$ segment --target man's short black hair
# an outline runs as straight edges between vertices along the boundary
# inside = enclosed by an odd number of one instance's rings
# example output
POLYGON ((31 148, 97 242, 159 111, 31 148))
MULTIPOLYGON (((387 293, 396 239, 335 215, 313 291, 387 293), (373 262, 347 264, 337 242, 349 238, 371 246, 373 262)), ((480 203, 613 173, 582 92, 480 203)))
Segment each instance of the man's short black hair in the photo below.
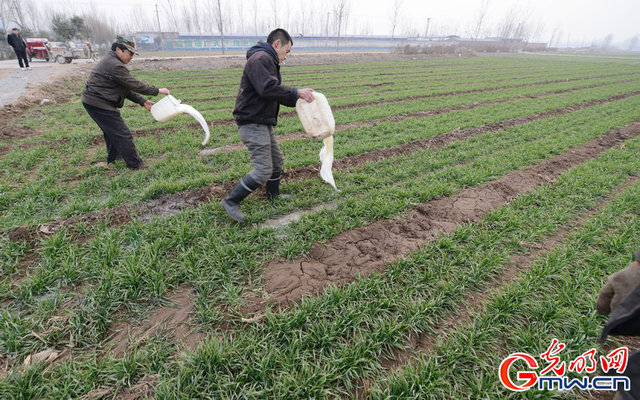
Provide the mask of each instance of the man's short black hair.
POLYGON ((14 31, 18 31, 20 30, 16 27, 15 27, 11 30, 14 31))
POLYGON ((279 39, 281 41, 282 45, 286 45, 290 43, 293 44, 292 38, 286 30, 279 28, 274 30, 268 35, 267 39, 267 43, 272 44, 279 39))
POLYGON ((114 51, 118 48, 122 50, 123 51, 128 49, 125 45, 120 43, 115 43, 114 41, 111 46, 111 50, 114 51))

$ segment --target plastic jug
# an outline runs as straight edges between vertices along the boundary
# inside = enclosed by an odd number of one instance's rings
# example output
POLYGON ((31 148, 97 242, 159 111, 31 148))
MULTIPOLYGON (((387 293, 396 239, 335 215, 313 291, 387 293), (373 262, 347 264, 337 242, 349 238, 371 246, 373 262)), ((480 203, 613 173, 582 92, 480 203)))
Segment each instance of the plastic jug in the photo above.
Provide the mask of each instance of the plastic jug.
POLYGON ((302 99, 298 99, 296 105, 296 110, 300 120, 308 137, 316 141, 320 141, 332 135, 335 130, 335 121, 329 104, 325 96, 321 93, 317 92, 313 92, 314 98, 313 102, 309 103, 302 99))
POLYGON ((191 106, 182 104, 181 101, 171 95, 167 95, 162 99, 154 104, 151 108, 151 112, 154 118, 159 122, 166 122, 174 118, 183 113, 191 114, 200 124, 205 132, 205 138, 201 145, 205 145, 208 141, 210 137, 210 133, 209 128, 204 118, 200 113, 191 106))

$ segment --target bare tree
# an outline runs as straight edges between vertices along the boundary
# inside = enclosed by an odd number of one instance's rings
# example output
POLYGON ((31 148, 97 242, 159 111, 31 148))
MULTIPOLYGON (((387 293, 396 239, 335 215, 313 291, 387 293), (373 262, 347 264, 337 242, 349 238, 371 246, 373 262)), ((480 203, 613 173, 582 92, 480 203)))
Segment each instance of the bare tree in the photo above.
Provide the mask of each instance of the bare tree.
POLYGON ((236 0, 237 9, 239 17, 240 26, 241 28, 241 32, 244 37, 245 34, 245 27, 244 20, 245 22, 244 7, 244 1, 242 0, 236 0))
POLYGON ((640 37, 637 35, 632 38, 631 39, 629 45, 629 51, 633 51, 636 47, 638 44, 640 40, 640 37))
POLYGON ((560 25, 557 25, 552 32, 551 39, 550 37, 549 43, 549 47, 553 46, 554 40, 555 38, 556 42, 562 34, 561 28, 560 25))
POLYGON ((165 0, 166 4, 164 7, 166 11, 167 17, 174 28, 174 31, 177 32, 179 31, 177 8, 176 2, 175 2, 171 0, 165 0))
POLYGON ((277 28, 278 26, 278 18, 277 5, 279 0, 272 0, 271 3, 272 8, 274 16, 274 28, 277 28))
MULTIPOLYGON (((613 40, 613 36, 612 34, 608 34, 604 39, 602 44, 602 48, 605 49, 609 49, 613 40)), ((566 41, 569 42, 569 40, 566 41)))
POLYGON ((482 2, 479 10, 478 13, 476 21, 476 27, 474 36, 474 40, 477 40, 484 20, 488 10, 489 4, 489 0, 482 0, 482 2))
POLYGON ((403 0, 394 0, 393 4, 391 6, 389 16, 392 30, 391 31, 391 37, 393 38, 395 34, 395 32, 397 25, 400 12, 400 8, 402 7, 403 0))
POLYGON ((333 11, 336 22, 337 34, 336 49, 339 50, 339 42, 343 24, 345 25, 345 30, 348 23, 349 8, 350 4, 349 0, 336 0, 333 11))
POLYGON ((222 54, 225 54, 224 37, 224 21, 222 8, 221 4, 221 0, 216 0, 217 6, 214 11, 215 12, 214 16, 217 27, 221 37, 221 42, 222 54))
POLYGON ((192 19, 192 15, 187 5, 183 5, 181 9, 182 13, 182 21, 184 25, 184 26, 189 33, 193 32, 192 30, 193 26, 192 19))
POLYGON ((4 31, 5 35, 9 29, 8 25, 9 21, 9 0, 0 0, 0 22, 2 25, 5 32, 4 31))
POLYGON ((18 25, 21 30, 25 30, 28 28, 27 17, 25 10, 21 1, 17 0, 8 0, 8 7, 10 19, 14 21, 18 25))
POLYGON ((253 0, 252 8, 253 10, 253 19, 254 25, 255 35, 258 36, 258 4, 257 0, 253 0))
POLYGON ((112 26, 94 11, 92 14, 83 14, 83 19, 86 25, 89 29, 91 33, 91 38, 92 42, 99 44, 108 44, 112 42, 116 35, 116 33, 112 26))
POLYGON ((308 17, 308 13, 306 7, 307 2, 300 2, 299 4, 300 10, 299 14, 300 16, 299 25, 298 29, 300 34, 303 36, 305 35, 305 26, 306 20, 308 17))
POLYGON ((194 26, 194 29, 200 34, 202 34, 201 15, 201 10, 199 0, 191 0, 191 5, 192 17, 191 19, 194 26))

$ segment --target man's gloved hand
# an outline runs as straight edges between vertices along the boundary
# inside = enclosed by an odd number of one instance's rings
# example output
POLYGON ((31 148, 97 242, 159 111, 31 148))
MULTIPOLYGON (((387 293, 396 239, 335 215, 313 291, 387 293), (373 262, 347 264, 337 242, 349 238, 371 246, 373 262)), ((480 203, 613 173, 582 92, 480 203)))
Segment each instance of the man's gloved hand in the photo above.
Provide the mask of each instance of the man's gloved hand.
MULTIPOLYGON (((609 276, 607 282, 600 290, 596 306, 597 312, 601 314, 606 315, 613 311, 618 304, 640 283, 640 263, 637 261, 633 261, 625 268, 609 276)), ((640 250, 633 254, 636 258, 640 258, 640 250)))

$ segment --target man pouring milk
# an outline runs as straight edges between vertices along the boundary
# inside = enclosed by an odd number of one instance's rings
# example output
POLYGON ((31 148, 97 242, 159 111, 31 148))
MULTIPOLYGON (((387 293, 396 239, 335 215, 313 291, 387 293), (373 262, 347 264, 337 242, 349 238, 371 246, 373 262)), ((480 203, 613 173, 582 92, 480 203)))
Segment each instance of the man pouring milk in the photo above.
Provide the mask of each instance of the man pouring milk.
POLYGON ((231 218, 238 222, 245 222, 245 217, 240 210, 240 202, 261 185, 266 183, 267 198, 272 200, 280 197, 280 182, 284 158, 274 135, 273 127, 277 124, 277 118, 280 104, 294 108, 298 97, 310 103, 314 100, 313 89, 309 88, 299 89, 281 84, 280 64, 286 60, 293 44, 291 37, 284 29, 276 29, 268 35, 266 43, 261 41, 247 51, 247 61, 244 68, 233 114, 237 124, 240 138, 248 149, 253 169, 245 175, 226 198, 222 200, 221 205, 231 218))

